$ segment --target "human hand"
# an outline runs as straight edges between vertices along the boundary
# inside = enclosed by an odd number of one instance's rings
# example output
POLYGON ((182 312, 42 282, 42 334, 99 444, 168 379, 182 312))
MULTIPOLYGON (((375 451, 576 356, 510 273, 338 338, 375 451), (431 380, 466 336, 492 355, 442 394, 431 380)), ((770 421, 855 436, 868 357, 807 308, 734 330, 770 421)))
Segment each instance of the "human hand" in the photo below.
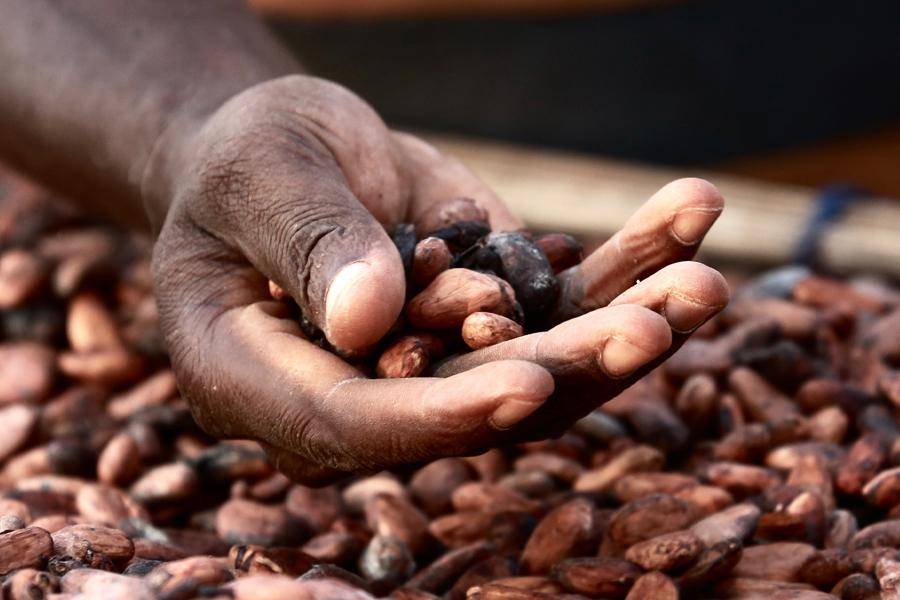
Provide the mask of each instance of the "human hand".
POLYGON ((712 186, 700 180, 679 180, 663 188, 603 247, 560 277, 562 292, 558 317, 568 319, 547 332, 534 334, 446 361, 431 378, 371 380, 343 359, 307 341, 285 305, 269 299, 267 278, 283 287, 334 346, 351 355, 374 344, 390 329, 403 307, 405 288, 403 266, 385 228, 400 222, 424 223, 455 197, 475 198, 496 231, 520 227, 496 196, 461 165, 411 136, 390 131, 366 103, 337 85, 310 77, 292 76, 266 82, 235 96, 214 113, 190 142, 173 184, 174 195, 154 251, 154 275, 162 323, 180 386, 201 426, 215 436, 259 439, 280 469, 299 481, 322 483, 345 472, 370 470, 449 455, 470 454, 498 444, 556 433, 616 394, 674 351, 691 331, 724 307, 729 293, 717 272, 688 260, 722 208, 722 199, 712 186))

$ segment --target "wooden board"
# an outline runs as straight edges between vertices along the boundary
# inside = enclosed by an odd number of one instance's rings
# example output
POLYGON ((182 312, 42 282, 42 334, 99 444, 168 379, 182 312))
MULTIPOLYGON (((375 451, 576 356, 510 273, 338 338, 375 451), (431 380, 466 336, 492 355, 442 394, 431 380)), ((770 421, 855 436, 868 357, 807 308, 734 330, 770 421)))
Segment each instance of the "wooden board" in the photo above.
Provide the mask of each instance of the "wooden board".
MULTIPOLYGON (((815 189, 762 182, 739 177, 695 170, 654 167, 571 153, 513 146, 491 142, 433 135, 424 135, 437 147, 458 157, 499 193, 515 212, 536 229, 565 231, 591 238, 610 236, 648 198, 665 183, 679 177, 700 176, 712 181, 726 197, 726 210, 704 242, 704 252, 710 256, 769 265, 788 263, 814 209, 815 189)), ((875 272, 900 277, 900 203, 877 199, 854 205, 848 215, 825 234, 822 241, 822 253, 826 266, 838 272, 875 272)))

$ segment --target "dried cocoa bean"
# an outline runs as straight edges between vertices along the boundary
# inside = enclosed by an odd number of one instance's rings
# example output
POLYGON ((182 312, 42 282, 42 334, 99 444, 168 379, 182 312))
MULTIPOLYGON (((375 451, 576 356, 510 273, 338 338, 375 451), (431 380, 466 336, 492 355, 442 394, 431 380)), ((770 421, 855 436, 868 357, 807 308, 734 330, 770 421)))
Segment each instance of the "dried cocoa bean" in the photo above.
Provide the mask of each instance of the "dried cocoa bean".
POLYGON ((449 269, 453 260, 453 256, 446 242, 442 239, 434 237, 427 237, 418 242, 414 249, 410 276, 413 282, 420 288, 426 287, 441 273, 449 269))
POLYGON ((520 562, 523 573, 536 574, 547 574, 554 565, 564 559, 591 553, 597 546, 603 533, 605 520, 590 502, 583 498, 575 498, 549 512, 537 525, 523 550, 520 562))
POLYGON ((481 311, 488 312, 510 317, 515 315, 515 295, 512 287, 505 281, 487 274, 459 268, 453 268, 439 274, 428 287, 411 299, 407 306, 406 315, 412 327, 424 329, 458 329, 470 314, 481 311))
POLYGON ((592 597, 615 598, 624 598, 641 573, 640 569, 628 561, 610 558, 573 558, 562 561, 553 568, 553 577, 561 583, 565 589, 573 593, 586 595, 592 597))

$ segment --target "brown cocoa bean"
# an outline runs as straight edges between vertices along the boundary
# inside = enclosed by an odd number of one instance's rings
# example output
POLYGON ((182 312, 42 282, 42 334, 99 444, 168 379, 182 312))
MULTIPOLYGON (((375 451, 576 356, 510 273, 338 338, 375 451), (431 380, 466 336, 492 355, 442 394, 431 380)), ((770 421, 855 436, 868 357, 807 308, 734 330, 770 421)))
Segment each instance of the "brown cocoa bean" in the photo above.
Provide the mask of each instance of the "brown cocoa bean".
POLYGON ((182 463, 171 463, 155 467, 146 472, 130 487, 130 495, 136 500, 146 505, 175 502, 189 497, 196 493, 199 483, 196 473, 191 467, 182 463))
POLYGON ((611 487, 626 474, 643 471, 657 471, 664 463, 664 455, 658 450, 650 446, 640 445, 625 450, 601 467, 593 470, 587 471, 580 475, 575 482, 573 488, 578 491, 591 492, 600 492, 605 491, 611 487))
POLYGON ((705 549, 690 568, 679 576, 677 581, 682 588, 690 589, 703 588, 728 576, 739 561, 742 554, 742 546, 740 542, 734 539, 730 539, 713 544, 705 549))
POLYGON ((56 356, 52 349, 42 344, 27 341, 0 344, 0 381, 6 382, 0 388, 0 404, 25 403, 35 403, 45 400, 52 388, 56 373, 56 356))
POLYGON ((554 273, 558 273, 581 262, 583 258, 583 247, 573 236, 561 233, 552 233, 535 237, 533 243, 544 253, 554 273))
POLYGON ((878 581, 869 575, 860 573, 854 573, 840 580, 831 590, 831 594, 843 600, 880 600, 880 587, 878 581))
POLYGON ((473 564, 485 558, 490 554, 492 548, 487 542, 476 542, 476 543, 453 550, 445 554, 417 573, 405 584, 412 588, 435 593, 443 592, 473 564))
POLYGON ((364 551, 359 562, 360 573, 378 589, 383 589, 395 587, 410 577, 415 570, 415 562, 411 552, 404 542, 399 539, 375 535, 364 551))
POLYGON ((231 581, 233 577, 224 560, 211 557, 198 556, 167 562, 156 567, 145 576, 143 581, 160 596, 174 599, 188 599, 196 596, 201 588, 231 581))
POLYGON ((608 558, 571 558, 558 563, 553 570, 553 577, 562 584, 565 589, 573 593, 586 595, 592 597, 615 598, 624 598, 641 573, 640 569, 630 562, 618 559, 608 558))
POLYGON ((296 485, 291 487, 285 500, 285 508, 293 517, 305 523, 312 532, 321 532, 327 529, 341 513, 344 507, 340 493, 333 487, 326 487, 317 489, 296 485))
POLYGON ((107 405, 107 412, 116 419, 127 419, 141 410, 149 407, 161 405, 175 396, 177 392, 174 374, 169 370, 163 370, 149 377, 129 390, 110 399, 107 405))
POLYGON ((344 503, 351 512, 361 513, 369 499, 380 494, 386 494, 406 498, 408 494, 405 487, 391 473, 383 473, 358 480, 345 488, 342 494, 344 503))
POLYGON ((500 485, 478 482, 469 482, 460 486, 452 493, 451 500, 454 508, 458 511, 483 511, 495 513, 510 511, 517 512, 536 513, 539 508, 540 504, 500 485))
POLYGON ((5 432, 0 441, 0 461, 4 461, 20 449, 30 437, 38 418, 37 409, 23 404, 11 404, 0 409, 0 422, 4 423, 5 432))
POLYGON ((555 564, 564 559, 590 553, 597 547, 603 532, 605 521, 590 502, 583 498, 575 498, 549 512, 536 526, 522 552, 520 563, 522 571, 529 574, 547 574, 555 564))
POLYGON ((742 498, 759 493, 764 490, 781 482, 778 474, 771 470, 763 467, 730 462, 719 462, 709 464, 702 472, 702 476, 713 484, 723 488, 738 498, 742 498))
POLYGON ((110 486, 99 484, 88 484, 81 487, 75 498, 75 504, 79 513, 91 522, 113 527, 118 526, 121 521, 130 518, 149 520, 149 515, 145 509, 126 493, 110 486))
POLYGON ((50 534, 44 530, 36 527, 27 527, 0 534, 0 576, 21 568, 40 568, 54 551, 50 534))
POLYGON ((466 462, 457 458, 446 458, 434 461, 416 471, 410 479, 409 486, 411 494, 427 514, 433 516, 448 512, 452 508, 451 497, 454 489, 471 480, 473 476, 472 470, 466 462))
POLYGON ((441 273, 450 268, 453 258, 452 253, 443 239, 432 237, 426 237, 417 243, 413 253, 411 271, 411 278, 414 284, 420 288, 426 287, 441 273))
POLYGON ((264 546, 272 546, 296 544, 308 535, 308 531, 302 522, 295 518, 282 506, 272 506, 241 499, 231 499, 220 506, 216 514, 215 522, 216 532, 222 539, 231 544, 256 544, 264 546))
POLYGON ((407 500, 386 494, 382 494, 372 498, 366 503, 365 510, 366 521, 370 529, 377 535, 401 539, 415 556, 427 548, 430 540, 428 530, 429 523, 426 516, 407 500))
POLYGON ((3 582, 3 590, 4 598, 11 600, 33 600, 45 598, 59 590, 59 582, 57 577, 49 573, 29 568, 25 568, 14 572, 3 582))
POLYGON ((98 525, 79 524, 66 527, 51 534, 54 553, 63 556, 69 556, 92 568, 99 568, 107 570, 123 566, 130 560, 134 553, 134 543, 120 530, 98 525))
POLYGON ((704 548, 700 539, 689 530, 681 530, 661 535, 635 544, 628 548, 625 553, 625 558, 630 561, 649 571, 673 571, 690 565, 700 554, 704 548))
POLYGON ((120 432, 111 438, 100 454, 97 463, 97 478, 102 482, 109 485, 126 485, 133 481, 139 474, 142 466, 140 450, 132 435, 127 432, 120 432))
POLYGON ((476 350, 523 336, 523 329, 520 324, 504 316, 488 312, 475 312, 468 315, 462 323, 462 339, 470 349, 476 350))
POLYGON ((606 555, 616 555, 633 545, 660 535, 684 529, 698 517, 696 509, 684 501, 667 494, 655 494, 625 504, 611 516, 606 532, 601 552, 606 555))
POLYGON ((754 578, 781 581, 796 581, 797 575, 800 569, 809 557, 816 553, 816 549, 809 544, 793 542, 778 542, 745 547, 740 560, 734 568, 732 575, 736 577, 754 578))
POLYGON ((381 355, 376 366, 376 372, 380 378, 399 378, 416 377, 422 374, 433 361, 441 357, 444 346, 442 341, 435 335, 424 332, 419 332, 411 334, 403 335, 390 344, 381 355))
POLYGON ((626 600, 679 600, 679 593, 678 589, 673 581, 663 574, 658 572, 652 572, 642 575, 637 579, 626 597, 626 600))
POLYGON ((511 286, 498 278, 466 269, 452 268, 439 274, 430 285, 409 301, 405 314, 413 327, 424 329, 456 329, 461 327, 466 317, 472 313, 481 311, 499 314, 503 316, 514 316, 515 295, 511 286))

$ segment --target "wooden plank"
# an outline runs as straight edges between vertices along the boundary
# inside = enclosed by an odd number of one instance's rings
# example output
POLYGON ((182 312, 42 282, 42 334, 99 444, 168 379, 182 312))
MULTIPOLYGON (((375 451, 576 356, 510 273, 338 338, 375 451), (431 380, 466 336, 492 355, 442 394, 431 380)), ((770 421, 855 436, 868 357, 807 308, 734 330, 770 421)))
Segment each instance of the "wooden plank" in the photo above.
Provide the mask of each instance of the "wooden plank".
MULTIPOLYGON (((704 252, 712 258, 747 261, 770 265, 789 261, 799 238, 814 210, 815 190, 798 186, 768 183, 701 170, 661 168, 565 152, 519 147, 492 142, 425 134, 427 139, 444 151, 458 157, 492 187, 529 226, 537 229, 566 231, 588 238, 606 237, 614 233, 635 210, 661 186, 674 179, 687 176, 702 176, 714 183, 726 197, 726 210, 704 242, 704 252)), ((845 218, 833 226, 823 238, 822 253, 826 266, 840 272, 879 272, 900 278, 900 204, 886 200, 873 200, 853 206, 845 218)))

